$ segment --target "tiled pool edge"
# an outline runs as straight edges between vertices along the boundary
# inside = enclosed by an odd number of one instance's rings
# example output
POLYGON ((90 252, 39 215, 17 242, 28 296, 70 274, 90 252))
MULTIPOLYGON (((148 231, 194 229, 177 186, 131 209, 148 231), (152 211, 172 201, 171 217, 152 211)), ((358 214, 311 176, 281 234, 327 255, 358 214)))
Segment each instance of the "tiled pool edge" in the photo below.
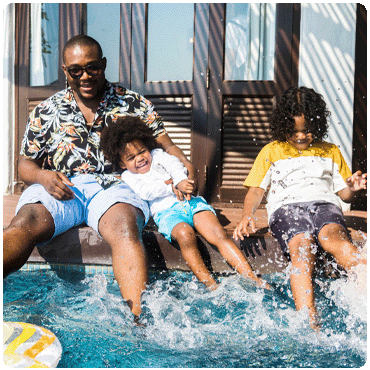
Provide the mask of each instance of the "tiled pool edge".
POLYGON ((63 272, 77 272, 87 274, 87 275, 102 274, 110 278, 114 278, 113 267, 109 265, 93 265, 91 264, 87 265, 77 264, 55 263, 26 262, 20 270, 22 271, 26 271, 30 272, 39 271, 51 270, 63 272))

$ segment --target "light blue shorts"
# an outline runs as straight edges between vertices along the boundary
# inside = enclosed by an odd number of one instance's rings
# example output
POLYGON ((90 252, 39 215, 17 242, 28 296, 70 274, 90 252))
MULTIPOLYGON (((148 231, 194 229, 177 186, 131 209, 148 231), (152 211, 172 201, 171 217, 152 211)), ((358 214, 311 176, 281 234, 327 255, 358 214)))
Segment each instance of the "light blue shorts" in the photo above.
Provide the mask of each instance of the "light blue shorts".
POLYGON ((149 218, 149 209, 147 203, 139 198, 125 183, 114 185, 107 189, 103 189, 96 180, 94 175, 87 174, 70 177, 74 187, 69 187, 74 191, 75 199, 64 201, 57 200, 47 192, 42 185, 36 184, 29 186, 22 194, 16 208, 16 214, 23 205, 41 202, 51 214, 54 220, 55 230, 53 237, 60 234, 73 227, 85 223, 90 226, 99 233, 98 226, 100 219, 109 208, 117 203, 125 203, 130 204, 142 211, 145 217, 145 224, 149 218))
POLYGON ((174 203, 170 208, 157 213, 153 218, 155 222, 158 227, 158 230, 167 240, 172 241, 171 234, 174 227, 179 223, 184 222, 188 224, 192 227, 194 227, 193 218, 194 214, 203 211, 212 211, 216 216, 216 213, 212 207, 206 202, 204 198, 200 196, 195 196, 197 197, 192 197, 190 201, 184 200, 186 201, 178 202, 174 203))

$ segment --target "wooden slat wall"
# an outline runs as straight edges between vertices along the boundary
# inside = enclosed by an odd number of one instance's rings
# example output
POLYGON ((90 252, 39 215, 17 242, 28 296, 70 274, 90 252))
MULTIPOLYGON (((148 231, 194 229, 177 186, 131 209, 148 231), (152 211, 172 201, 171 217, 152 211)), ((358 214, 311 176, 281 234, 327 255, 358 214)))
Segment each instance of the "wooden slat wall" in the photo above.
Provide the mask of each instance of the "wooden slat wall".
POLYGON ((161 116, 168 134, 174 143, 182 150, 189 160, 191 160, 192 132, 192 97, 147 97, 154 105, 157 111, 161 116))
POLYGON ((224 98, 223 109, 222 156, 222 162, 221 201, 233 201, 238 202, 244 200, 245 190, 242 184, 250 171, 256 157, 263 146, 270 142, 269 124, 268 120, 271 114, 273 107, 273 97, 269 96, 265 97, 240 97, 230 96, 224 98))

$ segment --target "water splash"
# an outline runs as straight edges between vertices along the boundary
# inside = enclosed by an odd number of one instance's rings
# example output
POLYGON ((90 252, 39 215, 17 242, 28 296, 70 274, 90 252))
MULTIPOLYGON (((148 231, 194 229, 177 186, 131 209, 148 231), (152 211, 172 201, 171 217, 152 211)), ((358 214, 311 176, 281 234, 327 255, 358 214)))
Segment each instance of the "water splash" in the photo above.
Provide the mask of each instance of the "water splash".
POLYGON ((220 285, 217 290, 210 292, 189 273, 172 271, 160 273, 151 273, 148 289, 143 295, 143 310, 142 321, 147 325, 144 329, 133 326, 133 317, 127 305, 122 301, 117 283, 101 274, 75 279, 51 272, 41 274, 19 272, 9 276, 4 283, 4 320, 20 321, 26 315, 29 322, 47 327, 57 335, 65 349, 59 366, 64 367, 344 367, 361 367, 366 361, 367 332, 366 311, 366 297, 361 292, 355 293, 354 283, 350 278, 334 280, 316 278, 316 291, 318 307, 322 320, 322 331, 318 334, 309 328, 307 311, 295 311, 288 280, 285 274, 275 274, 262 277, 273 287, 271 291, 258 288, 253 282, 238 275, 218 277, 220 285), (30 305, 31 297, 36 297, 34 304, 30 305))

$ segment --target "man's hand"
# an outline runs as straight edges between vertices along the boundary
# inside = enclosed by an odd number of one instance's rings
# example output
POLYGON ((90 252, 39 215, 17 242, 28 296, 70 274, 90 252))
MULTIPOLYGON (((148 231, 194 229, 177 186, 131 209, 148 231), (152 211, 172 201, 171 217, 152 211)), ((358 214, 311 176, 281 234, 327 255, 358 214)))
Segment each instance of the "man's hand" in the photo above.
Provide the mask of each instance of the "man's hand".
MULTIPOLYGON (((197 171, 187 158, 181 149, 176 145, 173 142, 167 133, 166 133, 156 138, 156 140, 162 149, 168 153, 175 156, 181 161, 188 171, 188 178, 194 182, 193 195, 197 195, 198 191, 198 186, 197 171)), ((184 195, 179 192, 176 188, 173 188, 176 195, 179 200, 183 200, 184 195)), ((188 201, 192 196, 188 194, 184 196, 188 201)))
POLYGON ((194 168, 193 167, 193 171, 190 171, 188 167, 188 178, 193 184, 193 189, 191 195, 197 196, 198 194, 198 179, 194 168))
POLYGON ((40 173, 39 182, 47 191, 50 194, 57 200, 69 200, 74 198, 74 192, 66 185, 73 186, 75 185, 69 180, 67 176, 60 172, 45 170, 41 170, 40 173))

